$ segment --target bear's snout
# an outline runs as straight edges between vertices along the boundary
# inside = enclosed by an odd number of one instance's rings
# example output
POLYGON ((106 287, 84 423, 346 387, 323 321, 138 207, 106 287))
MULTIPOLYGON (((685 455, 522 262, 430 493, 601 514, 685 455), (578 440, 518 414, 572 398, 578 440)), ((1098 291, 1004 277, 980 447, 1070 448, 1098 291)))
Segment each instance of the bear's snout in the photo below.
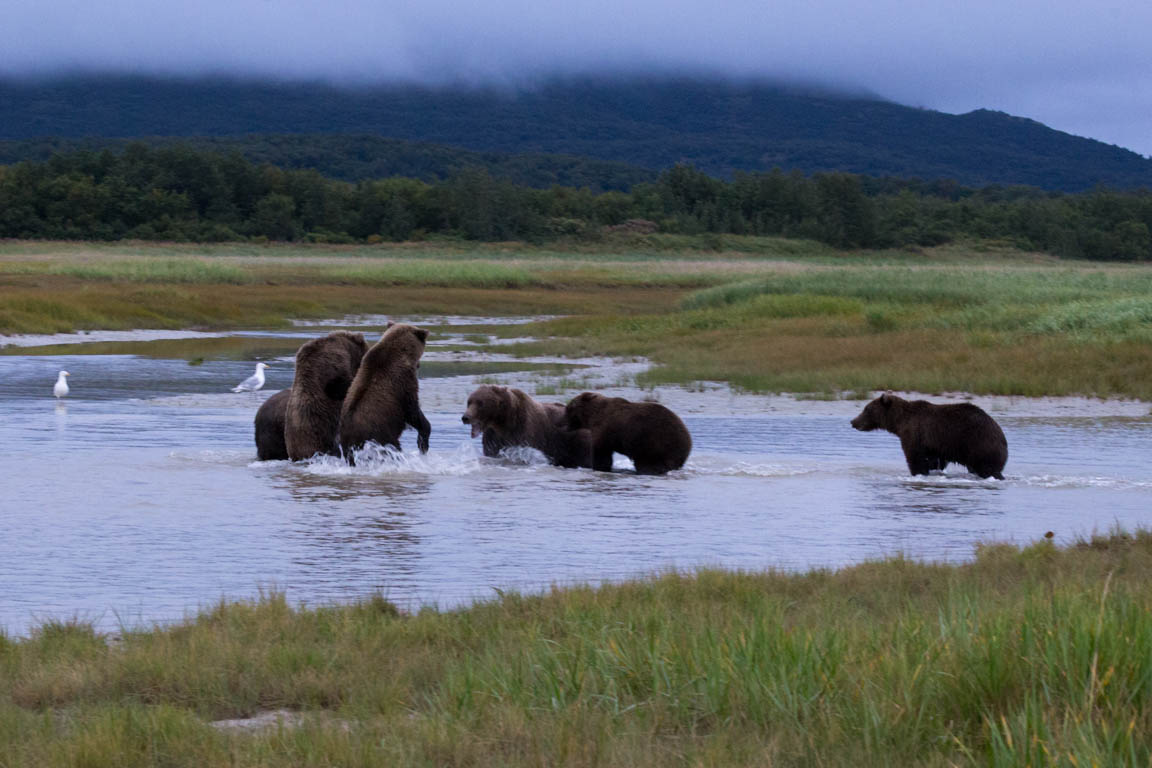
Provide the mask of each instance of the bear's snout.
POLYGON ((470 420, 469 416, 466 414, 461 417, 462 424, 469 424, 470 420))

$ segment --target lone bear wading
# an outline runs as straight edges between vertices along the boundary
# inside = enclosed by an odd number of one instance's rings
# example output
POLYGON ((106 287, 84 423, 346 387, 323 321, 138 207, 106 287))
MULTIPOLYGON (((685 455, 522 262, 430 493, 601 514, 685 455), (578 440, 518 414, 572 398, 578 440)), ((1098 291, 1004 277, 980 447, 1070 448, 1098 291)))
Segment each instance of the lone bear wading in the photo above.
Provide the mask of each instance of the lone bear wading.
POLYGON ((968 403, 939 405, 920 400, 912 402, 887 392, 870 402, 850 424, 857 430, 866 431, 884 429, 898 436, 911 474, 925 475, 934 470, 942 470, 950 463, 962 464, 970 472, 983 478, 1003 479, 1002 471, 1008 458, 1007 442, 1003 432, 995 420, 979 407, 968 403))

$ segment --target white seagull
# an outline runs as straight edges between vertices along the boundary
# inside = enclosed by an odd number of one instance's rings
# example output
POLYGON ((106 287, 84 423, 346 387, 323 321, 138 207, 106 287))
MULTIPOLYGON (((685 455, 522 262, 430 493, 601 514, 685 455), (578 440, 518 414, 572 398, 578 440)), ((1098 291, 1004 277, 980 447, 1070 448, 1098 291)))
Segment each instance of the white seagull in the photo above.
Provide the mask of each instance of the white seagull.
POLYGON ((265 383, 265 378, 264 369, 268 367, 264 362, 257 363, 255 373, 251 376, 232 389, 233 392, 255 392, 261 389, 265 383))
POLYGON ((53 394, 58 399, 68 395, 70 390, 65 378, 71 375, 69 372, 61 370, 53 388, 53 394))

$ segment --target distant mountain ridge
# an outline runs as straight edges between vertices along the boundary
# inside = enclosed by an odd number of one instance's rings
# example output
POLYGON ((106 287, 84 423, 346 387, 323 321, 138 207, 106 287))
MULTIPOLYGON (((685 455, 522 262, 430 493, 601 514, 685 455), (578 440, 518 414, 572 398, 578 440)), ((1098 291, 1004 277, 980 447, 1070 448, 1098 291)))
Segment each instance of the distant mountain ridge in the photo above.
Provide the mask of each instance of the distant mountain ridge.
POLYGON ((1115 146, 1054 130, 1032 120, 985 110, 953 115, 858 95, 842 95, 776 85, 683 78, 590 79, 558 81, 525 91, 404 86, 353 89, 317 84, 266 83, 215 79, 169 80, 135 77, 89 77, 0 83, 0 139, 42 137, 222 136, 244 134, 364 134, 514 155, 526 153, 577 156, 657 171, 685 161, 715 176, 761 170, 841 171, 877 176, 949 178, 966 185, 1017 184, 1077 192, 1100 184, 1121 188, 1152 187, 1152 160, 1115 146))

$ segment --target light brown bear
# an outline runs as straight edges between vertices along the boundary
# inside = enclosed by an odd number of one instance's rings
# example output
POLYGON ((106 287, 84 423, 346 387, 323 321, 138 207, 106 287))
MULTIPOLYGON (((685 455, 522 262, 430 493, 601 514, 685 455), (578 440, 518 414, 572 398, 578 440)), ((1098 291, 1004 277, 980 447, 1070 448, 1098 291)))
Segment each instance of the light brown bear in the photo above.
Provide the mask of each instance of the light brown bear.
POLYGON ((586 430, 567 431, 561 428, 565 412, 563 404, 538 402, 520 389, 483 384, 468 396, 466 411, 461 419, 464 424, 470 425, 472 438, 482 434, 484 456, 495 457, 506 447, 526 446, 538 450, 554 465, 570 468, 591 467, 591 434, 586 430))
POLYGON ((622 398, 610 398, 594 392, 583 392, 567 404, 565 411, 565 427, 570 430, 587 429, 591 432, 593 457, 592 467, 599 471, 611 471, 613 453, 620 453, 632 458, 637 474, 663 474, 683 467, 691 451, 692 443, 690 434, 680 418, 666 407, 657 403, 644 402, 634 403, 622 398))
POLYGON ((297 352, 294 380, 284 413, 284 443, 289 458, 295 461, 307 459, 317 454, 331 454, 336 452, 336 439, 342 404, 368 347, 363 334, 338 331, 305 343, 297 352))
POLYGON ((428 331, 411 325, 390 323, 381 338, 365 355, 344 401, 339 424, 339 445, 345 457, 352 462, 353 452, 369 441, 400 449, 399 439, 407 424, 413 426, 418 434, 417 445, 422 454, 428 451, 430 425, 419 405, 417 370, 426 345, 428 331))

